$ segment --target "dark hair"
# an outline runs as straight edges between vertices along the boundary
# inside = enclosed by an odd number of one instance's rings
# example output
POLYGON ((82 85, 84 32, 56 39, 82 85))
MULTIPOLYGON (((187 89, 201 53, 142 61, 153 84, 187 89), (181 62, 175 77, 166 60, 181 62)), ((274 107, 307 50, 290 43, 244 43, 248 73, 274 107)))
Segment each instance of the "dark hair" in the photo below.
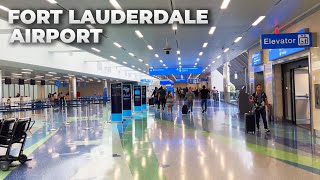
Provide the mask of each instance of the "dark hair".
POLYGON ((202 86, 204 90, 205 86, 205 85, 202 86))
POLYGON ((256 87, 261 86, 263 86, 261 84, 257 84, 256 87))

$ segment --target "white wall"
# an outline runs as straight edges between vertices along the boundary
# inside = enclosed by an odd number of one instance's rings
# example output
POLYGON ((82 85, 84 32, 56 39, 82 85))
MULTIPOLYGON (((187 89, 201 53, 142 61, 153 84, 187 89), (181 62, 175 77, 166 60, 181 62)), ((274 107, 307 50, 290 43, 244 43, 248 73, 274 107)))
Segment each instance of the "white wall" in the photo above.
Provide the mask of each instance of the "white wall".
POLYGON ((215 70, 211 72, 211 84, 212 88, 211 86, 212 90, 215 86, 218 91, 223 91, 223 76, 219 71, 215 70))

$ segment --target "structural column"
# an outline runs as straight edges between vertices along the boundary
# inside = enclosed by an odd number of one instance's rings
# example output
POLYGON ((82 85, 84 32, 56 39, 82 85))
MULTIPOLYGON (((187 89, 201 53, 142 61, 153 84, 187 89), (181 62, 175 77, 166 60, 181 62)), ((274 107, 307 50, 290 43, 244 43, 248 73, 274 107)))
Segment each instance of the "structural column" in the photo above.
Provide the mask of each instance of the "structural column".
POLYGON ((69 87, 71 99, 76 99, 77 97, 77 84, 76 77, 71 77, 70 80, 69 87))
POLYGON ((224 100, 226 102, 230 102, 230 66, 229 62, 228 62, 224 64, 223 69, 223 78, 224 100))
POLYGON ((3 89, 2 75, 2 70, 0 70, 0 104, 2 104, 2 99, 3 95, 2 97, 3 93, 2 91, 3 89))

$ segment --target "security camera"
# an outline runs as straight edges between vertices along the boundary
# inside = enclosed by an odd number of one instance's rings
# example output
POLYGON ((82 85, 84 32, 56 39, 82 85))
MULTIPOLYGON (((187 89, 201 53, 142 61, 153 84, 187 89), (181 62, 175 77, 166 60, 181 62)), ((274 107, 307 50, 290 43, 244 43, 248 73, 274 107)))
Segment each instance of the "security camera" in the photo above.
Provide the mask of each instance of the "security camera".
POLYGON ((166 54, 170 54, 171 49, 172 49, 168 43, 167 39, 166 38, 166 43, 165 48, 162 49, 164 50, 166 54))

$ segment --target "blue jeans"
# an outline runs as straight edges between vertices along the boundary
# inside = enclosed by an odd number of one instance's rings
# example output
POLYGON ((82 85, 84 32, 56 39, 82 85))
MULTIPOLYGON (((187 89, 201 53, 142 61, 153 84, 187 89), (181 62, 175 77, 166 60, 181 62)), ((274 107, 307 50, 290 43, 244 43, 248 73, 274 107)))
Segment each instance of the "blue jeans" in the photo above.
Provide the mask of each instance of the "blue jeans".
POLYGON ((207 109, 207 99, 203 99, 202 98, 201 103, 202 111, 203 109, 206 113, 207 109))

